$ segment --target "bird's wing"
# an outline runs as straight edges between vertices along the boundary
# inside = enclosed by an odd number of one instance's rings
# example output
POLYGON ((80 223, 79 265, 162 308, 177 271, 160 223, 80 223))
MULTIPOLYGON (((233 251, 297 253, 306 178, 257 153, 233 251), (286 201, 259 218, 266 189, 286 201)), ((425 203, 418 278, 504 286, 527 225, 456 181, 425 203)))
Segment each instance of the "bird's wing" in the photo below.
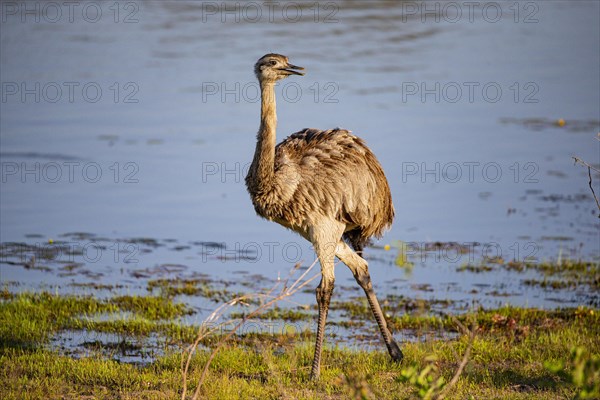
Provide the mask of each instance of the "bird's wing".
POLYGON ((293 134, 276 146, 275 176, 278 181, 278 186, 286 188, 284 197, 298 214, 312 215, 317 214, 333 217, 347 224, 348 228, 359 227, 369 236, 378 235, 390 223, 393 216, 389 187, 379 163, 363 141, 349 131, 342 129, 336 129, 324 131, 308 128, 293 134))

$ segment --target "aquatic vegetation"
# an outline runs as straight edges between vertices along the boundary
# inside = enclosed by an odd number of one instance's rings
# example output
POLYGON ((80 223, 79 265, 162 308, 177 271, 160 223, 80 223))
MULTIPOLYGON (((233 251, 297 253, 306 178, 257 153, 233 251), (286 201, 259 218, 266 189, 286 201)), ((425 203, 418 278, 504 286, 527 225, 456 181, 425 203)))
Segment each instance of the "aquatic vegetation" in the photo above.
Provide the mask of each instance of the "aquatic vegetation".
MULTIPOLYGON (((258 315, 254 318, 260 319, 273 320, 294 321, 313 320, 315 316, 311 314, 302 311, 287 309, 278 307, 274 307, 258 315)), ((241 319, 246 317, 246 313, 238 312, 234 312, 230 314, 230 318, 235 319, 241 319)))
MULTIPOLYGON (((452 379, 472 339, 472 349, 463 371, 452 390, 450 398, 487 397, 544 399, 551 397, 585 397, 584 393, 595 393, 598 354, 587 352, 574 358, 571 349, 575 346, 592 350, 600 348, 600 323, 597 310, 582 307, 557 311, 535 310, 508 307, 470 313, 459 319, 466 323, 476 321, 477 331, 474 340, 461 333, 454 339, 431 339, 403 344, 406 361, 399 365, 390 362, 384 352, 326 346, 325 354, 328 365, 319 383, 307 383, 312 354, 309 331, 265 334, 251 333, 232 338, 215 356, 202 390, 203 396, 211 398, 244 397, 279 398, 347 398, 357 393, 373 399, 427 397, 427 393, 440 392, 452 379), (519 327, 529 326, 528 334, 517 334, 519 327)), ((177 398, 181 392, 180 352, 173 350, 141 366, 114 361, 105 357, 98 351, 77 360, 41 346, 42 335, 29 337, 30 347, 23 347, 7 339, 8 332, 20 329, 21 322, 8 316, 22 315, 35 309, 38 313, 45 309, 62 322, 85 310, 90 315, 117 309, 118 305, 81 298, 75 299, 45 294, 41 295, 20 295, 1 303, 2 343, 0 350, 0 379, 4 398, 18 398, 26 386, 31 397, 46 398, 92 396, 100 397, 177 398), (69 305, 78 311, 69 312, 69 305)), ((116 353, 120 351, 135 351, 137 344, 126 336, 116 343, 91 342, 85 345, 94 351, 104 346, 116 353)), ((197 376, 209 357, 207 351, 197 351, 190 365, 192 376, 197 376)), ((137 329, 136 334, 147 334, 162 324, 174 321, 149 321, 154 329, 137 329)), ((458 325, 450 318, 441 324, 457 332, 458 325)), ((55 332, 63 323, 45 322, 55 332)), ((121 331, 120 326, 107 324, 106 330, 121 331)), ((120 301, 121 306, 132 307, 129 301, 120 301)), ((166 330, 162 335, 171 335, 174 331, 166 330)))
POLYGON ((158 279, 148 281, 147 287, 149 292, 153 292, 157 288, 161 296, 173 297, 181 295, 194 296, 200 296, 211 299, 216 302, 224 302, 230 300, 240 294, 228 291, 226 288, 217 289, 212 281, 206 278, 197 278, 183 279, 176 278, 172 279, 158 279))
MULTIPOLYGON (((179 264, 159 264, 129 271, 129 276, 139 279, 142 295, 125 294, 129 287, 100 280, 80 279, 64 285, 82 291, 77 295, 61 295, 45 291, 17 293, 19 282, 5 282, 0 295, 0 385, 7 388, 5 398, 18 398, 26 386, 34 398, 87 397, 172 398, 181 396, 181 353, 204 328, 203 317, 188 305, 193 297, 221 304, 241 295, 240 291, 257 291, 257 296, 243 296, 223 317, 228 320, 198 342, 197 352, 189 359, 190 391, 210 357, 208 350, 221 346, 211 363, 200 393, 209 398, 245 397, 288 398, 436 398, 453 383, 447 397, 534 398, 563 397, 594 398, 597 369, 600 318, 597 308, 583 306, 553 309, 527 308, 509 306, 481 307, 476 301, 454 300, 440 296, 438 285, 399 279, 380 301, 388 325, 403 342, 405 361, 401 366, 390 363, 386 354, 373 350, 377 341, 369 305, 359 291, 341 284, 333 301, 327 339, 335 338, 339 346, 325 346, 327 365, 320 382, 307 384, 314 337, 315 306, 279 304, 247 319, 251 305, 262 305, 269 294, 260 290, 273 281, 268 278, 244 276, 242 285, 215 279, 179 264), (572 348, 591 349, 583 355, 573 356, 572 348), (474 338, 467 336, 461 326, 473 326, 474 338), (241 323, 243 327, 230 337, 229 330, 241 323), (408 296, 397 287, 409 288, 416 296, 408 296), (464 363, 460 360, 470 346, 470 354, 464 363), (453 379, 460 365, 464 365, 458 379, 453 379)), ((541 288, 541 293, 576 291, 587 295, 593 305, 600 278, 599 263, 561 257, 538 262, 487 258, 452 267, 455 273, 481 277, 501 271, 513 274, 518 288, 541 288)), ((43 268, 56 275, 86 277, 87 267, 76 260, 57 260, 43 249, 16 244, 2 247, 7 265, 33 270, 43 268)), ((410 258, 449 247, 457 254, 477 247, 433 242, 416 253, 404 246, 404 267, 420 268, 410 258)), ((478 283, 472 285, 487 296, 501 296, 512 288, 478 283)), ((374 256, 394 267, 398 254, 374 251, 374 256)), ((166 242, 173 248, 174 242, 138 239, 134 242, 154 248, 166 242)), ((314 295, 313 287, 304 287, 298 293, 314 295)), ((448 283, 450 292, 459 285, 448 283)), ((64 246, 58 240, 52 246, 64 246)))
POLYGON ((146 334, 157 331, 168 332, 178 331, 173 326, 162 321, 188 315, 192 311, 182 304, 175 304, 167 299, 150 296, 120 296, 101 301, 90 296, 61 296, 43 292, 41 293, 22 293, 0 303, 0 337, 2 346, 30 347, 48 342, 52 335, 62 330, 75 329, 83 329, 130 334, 146 334), (103 319, 94 319, 101 315, 103 319), (131 313, 133 317, 126 314, 131 313))
MULTIPOLYGON (((551 397, 593 398, 597 392, 598 354, 592 350, 600 348, 600 313, 595 309, 586 307, 552 310, 507 307, 475 310, 459 315, 431 315, 426 301, 414 306, 406 298, 386 298, 390 323, 396 332, 408 332, 412 329, 434 329, 447 334, 402 344, 406 359, 402 365, 391 363, 383 352, 364 350, 360 347, 346 348, 326 346, 325 354, 328 365, 320 382, 307 384, 312 354, 310 329, 266 332, 246 332, 230 338, 215 356, 202 389, 202 394, 210 398, 241 397, 342 398, 362 393, 368 398, 428 397, 443 390, 452 380, 466 349, 471 346, 471 352, 459 377, 453 385, 451 398, 467 398, 471 395, 488 397, 545 399, 551 397), (460 326, 476 326, 472 340, 461 330, 460 326), (406 308, 414 307, 415 312, 403 313, 406 308)), ((123 296, 100 300, 87 296, 63 296, 46 293, 23 293, 3 298, 0 303, 0 383, 4 389, 3 398, 18 398, 26 386, 30 396, 48 398, 86 395, 99 397, 174 398, 181 394, 181 346, 192 341, 199 327, 178 320, 190 311, 171 300, 152 296, 123 296), (87 340, 80 345, 88 351, 79 358, 74 358, 58 349, 48 347, 49 340, 67 329, 118 334, 115 341, 87 340), (117 362, 119 355, 144 351, 145 341, 157 336, 174 345, 163 348, 142 365, 117 362)), ((267 316, 272 319, 305 319, 309 314, 303 311, 275 308, 267 316)), ((210 356, 208 352, 199 350, 191 359, 190 376, 197 376, 210 356)), ((358 323, 369 316, 365 309, 346 307, 341 303, 358 323)), ((203 340, 204 346, 213 346, 225 337, 225 331, 219 331, 203 340)))

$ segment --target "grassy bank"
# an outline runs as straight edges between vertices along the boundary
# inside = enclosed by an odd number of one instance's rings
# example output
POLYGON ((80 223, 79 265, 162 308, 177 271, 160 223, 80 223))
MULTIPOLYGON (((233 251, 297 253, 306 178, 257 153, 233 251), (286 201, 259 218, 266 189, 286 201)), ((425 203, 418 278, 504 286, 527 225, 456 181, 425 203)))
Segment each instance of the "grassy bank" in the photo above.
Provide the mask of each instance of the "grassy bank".
MULTIPOLYGON (((311 335, 305 332, 237 336, 221 348, 212 362, 201 390, 204 398, 330 398, 335 399, 358 398, 388 399, 435 398, 453 378, 462 360, 466 362, 458 380, 446 393, 446 398, 505 399, 521 399, 584 398, 586 390, 598 396, 600 377, 600 318, 597 310, 581 307, 554 311, 514 308, 472 311, 457 318, 412 316, 390 319, 397 333, 419 327, 453 334, 451 339, 431 339, 404 343, 405 360, 399 365, 390 362, 387 353, 345 348, 328 347, 325 352, 321 380, 315 384, 308 380, 312 351, 311 335), (471 334, 459 329, 460 325, 470 327, 471 334)), ((3 399, 74 398, 168 399, 181 397, 181 350, 193 340, 197 328, 183 324, 180 319, 191 312, 184 305, 157 296, 124 296, 100 300, 91 297, 54 295, 49 293, 15 295, 5 292, 0 307, 0 386, 3 399), (117 345, 99 340, 86 342, 86 352, 75 357, 48 343, 63 332, 94 332, 115 335, 117 345), (118 355, 130 348, 142 348, 151 337, 153 345, 162 349, 151 361, 142 365, 120 362, 118 355)), ((192 392, 219 336, 208 338, 193 358, 188 383, 192 392)))

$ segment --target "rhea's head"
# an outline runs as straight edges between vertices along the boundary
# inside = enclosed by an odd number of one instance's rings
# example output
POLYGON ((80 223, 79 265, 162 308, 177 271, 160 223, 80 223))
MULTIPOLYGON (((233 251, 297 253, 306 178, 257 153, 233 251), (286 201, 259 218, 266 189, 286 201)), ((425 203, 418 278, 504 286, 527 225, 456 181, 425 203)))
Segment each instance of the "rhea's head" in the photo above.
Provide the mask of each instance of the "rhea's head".
POLYGON ((254 67, 254 71, 256 76, 260 82, 274 82, 285 78, 291 75, 304 75, 304 72, 298 72, 304 70, 304 68, 290 64, 287 56, 271 53, 265 55, 258 60, 254 67))

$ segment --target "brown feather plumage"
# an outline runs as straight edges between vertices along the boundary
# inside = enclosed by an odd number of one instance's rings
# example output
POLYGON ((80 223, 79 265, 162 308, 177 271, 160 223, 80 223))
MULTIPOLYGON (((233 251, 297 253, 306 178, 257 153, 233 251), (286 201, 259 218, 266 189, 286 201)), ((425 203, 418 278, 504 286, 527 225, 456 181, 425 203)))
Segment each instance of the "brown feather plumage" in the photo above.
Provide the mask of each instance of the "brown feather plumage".
POLYGON ((336 129, 324 131, 308 128, 291 135, 275 147, 274 180, 267 190, 256 190, 255 177, 250 173, 246 180, 256 212, 263 217, 280 223, 305 235, 315 215, 334 216, 336 220, 344 223, 346 227, 344 238, 350 242, 356 250, 361 250, 371 237, 380 237, 386 228, 390 226, 394 217, 394 212, 389 185, 381 167, 375 156, 361 139, 344 129, 336 129))

